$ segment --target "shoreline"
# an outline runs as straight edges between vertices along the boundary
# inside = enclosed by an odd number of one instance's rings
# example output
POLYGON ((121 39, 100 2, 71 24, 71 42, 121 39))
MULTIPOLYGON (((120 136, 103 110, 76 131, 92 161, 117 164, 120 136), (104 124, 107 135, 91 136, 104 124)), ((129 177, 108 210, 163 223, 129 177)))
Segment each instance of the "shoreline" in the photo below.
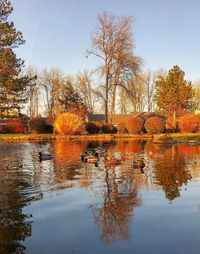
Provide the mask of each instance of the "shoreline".
POLYGON ((69 135, 47 134, 0 134, 0 142, 9 141, 31 141, 62 140, 70 141, 77 140, 101 141, 106 140, 112 140, 119 139, 124 140, 128 139, 143 140, 152 140, 154 144, 155 143, 160 144, 186 143, 196 144, 200 144, 200 133, 172 133, 168 134, 115 134, 105 134, 83 135, 69 135))
POLYGON ((100 140, 105 140, 124 139, 153 139, 153 135, 149 134, 106 134, 86 135, 67 135, 49 134, 0 134, 0 142, 5 141, 34 141, 42 140, 40 141, 47 140, 93 140, 91 141, 100 140))

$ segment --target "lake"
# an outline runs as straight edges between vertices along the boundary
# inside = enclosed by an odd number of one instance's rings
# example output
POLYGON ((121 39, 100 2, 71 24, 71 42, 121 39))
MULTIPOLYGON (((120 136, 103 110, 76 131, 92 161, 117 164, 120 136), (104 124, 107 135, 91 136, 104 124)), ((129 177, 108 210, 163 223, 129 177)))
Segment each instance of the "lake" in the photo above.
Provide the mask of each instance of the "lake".
POLYGON ((108 142, 70 141, 57 141, 48 142, 18 143, 0 143, 0 253, 49 253, 88 253, 102 254, 141 253, 155 254, 182 253, 200 253, 200 146, 194 145, 162 145, 154 144, 150 141, 124 140, 119 140, 108 142), (84 151, 95 151, 99 151, 100 157, 99 162, 95 164, 81 162, 80 157, 84 151), (52 154, 53 159, 40 162, 38 156, 39 151, 52 154), (133 167, 133 161, 144 160, 145 168, 133 167), (106 161, 105 154, 112 156, 116 160, 106 161))

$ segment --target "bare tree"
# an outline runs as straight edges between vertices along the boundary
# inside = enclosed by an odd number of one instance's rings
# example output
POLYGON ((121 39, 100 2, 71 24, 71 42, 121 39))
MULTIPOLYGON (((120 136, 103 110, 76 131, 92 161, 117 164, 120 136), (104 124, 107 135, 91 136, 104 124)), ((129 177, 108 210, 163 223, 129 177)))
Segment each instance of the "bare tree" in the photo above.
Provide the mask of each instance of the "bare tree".
POLYGON ((91 82, 92 84, 92 72, 91 72, 87 70, 82 71, 84 72, 79 72, 76 77, 76 79, 77 89, 78 89, 80 94, 84 99, 84 103, 86 106, 89 112, 93 112, 95 107, 96 97, 96 95, 93 88, 92 87, 91 82))
POLYGON ((132 111, 135 112, 140 112, 144 111, 145 107, 145 87, 144 78, 142 74, 141 74, 133 77, 132 78, 129 82, 128 84, 130 88, 128 89, 131 89, 132 88, 134 96, 129 96, 129 99, 131 103, 132 107, 132 111))
POLYGON ((122 86, 120 89, 120 93, 119 98, 120 96, 120 102, 119 100, 120 104, 120 113, 123 114, 127 114, 128 110, 128 105, 129 99, 128 101, 127 95, 124 89, 123 88, 122 86))
POLYGON ((62 99, 63 93, 64 77, 60 70, 55 68, 53 68, 49 70, 45 69, 41 72, 40 77, 40 82, 42 89, 42 93, 44 101, 45 111, 47 115, 47 116, 51 117, 56 115, 62 112, 63 111, 63 107, 60 102, 60 99, 62 99))
POLYGON ((199 80, 193 83, 194 92, 195 91, 193 99, 194 103, 194 110, 195 110, 199 111, 200 109, 200 80, 199 80))
POLYGON ((120 80, 126 73, 126 77, 133 73, 133 70, 137 70, 140 64, 139 58, 134 56, 134 48, 135 46, 133 41, 132 26, 132 18, 124 16, 120 17, 115 16, 107 12, 103 12, 102 14, 98 16, 98 26, 95 31, 92 37, 92 49, 88 53, 94 55, 104 63, 101 66, 101 73, 104 78, 104 83, 102 86, 103 90, 103 94, 105 113, 105 121, 108 122, 108 117, 109 95, 112 94, 112 99, 111 112, 115 111, 114 110, 116 93, 116 86, 121 86, 124 84, 120 80))
POLYGON ((156 107, 156 103, 154 97, 155 97, 156 85, 156 80, 157 80, 159 76, 164 76, 164 78, 167 74, 165 70, 161 69, 154 71, 149 71, 145 73, 143 73, 145 85, 145 90, 146 102, 147 111, 149 112, 154 111, 156 107))

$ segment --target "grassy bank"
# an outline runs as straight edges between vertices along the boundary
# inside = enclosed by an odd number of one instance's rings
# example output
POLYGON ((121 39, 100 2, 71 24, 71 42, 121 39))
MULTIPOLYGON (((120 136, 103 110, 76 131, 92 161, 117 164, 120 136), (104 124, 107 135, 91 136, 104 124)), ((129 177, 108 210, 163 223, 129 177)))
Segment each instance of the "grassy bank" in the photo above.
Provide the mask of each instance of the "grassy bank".
POLYGON ((195 143, 200 144, 200 133, 173 133, 169 134, 164 134, 154 135, 153 142, 156 143, 195 143))
POLYGON ((0 141, 11 141, 36 140, 103 140, 122 139, 131 139, 129 138, 138 139, 152 139, 153 137, 153 135, 145 134, 108 134, 88 135, 66 135, 48 134, 0 134, 0 141))
POLYGON ((165 143, 163 138, 161 137, 166 137, 167 135, 172 142, 170 143, 200 143, 200 133, 175 133, 171 134, 158 134, 154 135, 148 134, 109 134, 87 135, 68 135, 46 134, 0 134, 0 142, 3 141, 34 141, 51 140, 94 140, 92 141, 101 140, 126 139, 141 139, 143 140, 148 139, 152 139, 157 143, 165 143))
POLYGON ((170 134, 170 135, 175 141, 180 142, 186 142, 195 141, 200 142, 200 133, 172 133, 174 134, 170 134))

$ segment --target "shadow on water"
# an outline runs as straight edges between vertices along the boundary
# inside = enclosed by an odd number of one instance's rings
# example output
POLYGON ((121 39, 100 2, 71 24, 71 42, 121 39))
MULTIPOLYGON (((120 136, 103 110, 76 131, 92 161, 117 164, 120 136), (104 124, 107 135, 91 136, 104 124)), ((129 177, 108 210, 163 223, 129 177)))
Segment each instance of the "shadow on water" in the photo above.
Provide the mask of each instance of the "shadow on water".
MULTIPOLYGON (((50 143, 46 142, 40 143, 19 143, 12 144, 10 143, 0 144, 0 239, 0 253, 26 253, 26 246, 23 241, 28 238, 32 238, 32 229, 35 220, 34 215, 30 208, 28 213, 26 207, 28 207, 35 201, 43 202, 51 193, 63 192, 64 193, 69 189, 73 191, 79 189, 91 194, 92 198, 90 198, 87 205, 92 213, 94 224, 98 230, 101 241, 109 245, 120 240, 132 240, 132 227, 134 223, 135 209, 143 206, 142 191, 163 191, 167 200, 171 202, 181 196, 181 192, 187 189, 187 184, 191 181, 197 179, 200 175, 199 170, 200 146, 176 145, 170 145, 166 146, 156 145, 151 142, 141 141, 122 141, 102 142, 79 142, 57 141, 50 143), (99 152, 99 161, 97 165, 81 162, 80 156, 84 151, 93 152, 94 150, 99 152), (48 161, 39 162, 38 155, 39 151, 47 152, 53 154, 53 159, 48 161), (133 168, 133 161, 144 160, 145 168, 133 168), (105 155, 108 155, 114 159, 108 162, 105 155)), ((79 196, 74 197, 79 201, 79 196)))

